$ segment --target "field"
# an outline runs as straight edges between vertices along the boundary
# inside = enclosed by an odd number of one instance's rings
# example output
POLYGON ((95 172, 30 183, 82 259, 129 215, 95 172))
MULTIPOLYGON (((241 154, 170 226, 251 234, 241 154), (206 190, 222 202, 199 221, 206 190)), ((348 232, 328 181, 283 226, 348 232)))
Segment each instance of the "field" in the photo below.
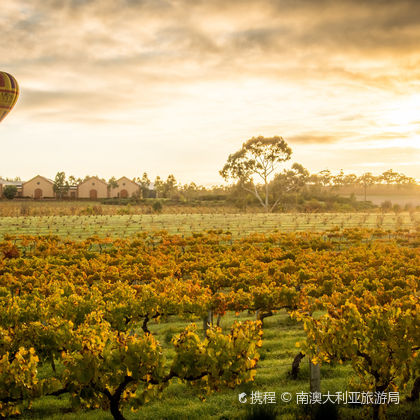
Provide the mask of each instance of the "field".
MULTIPOLYGON (((201 402, 194 391, 174 382, 166 391, 162 399, 148 404, 136 413, 125 412, 125 417, 130 420, 140 419, 149 420, 210 419, 214 420, 229 419, 252 419, 251 405, 238 403, 238 395, 244 391, 249 395, 251 391, 276 392, 276 404, 277 420, 299 420, 308 415, 304 405, 297 405, 295 397, 290 403, 281 402, 280 395, 284 392, 291 392, 294 396, 299 392, 309 392, 309 364, 304 358, 297 380, 291 380, 289 375, 293 359, 296 354, 295 342, 304 339, 304 332, 300 325, 291 319, 284 310, 265 321, 263 345, 260 351, 261 357, 254 383, 241 385, 236 389, 210 395, 205 402, 201 402)), ((18 418, 27 419, 72 420, 112 420, 112 416, 104 410, 96 410, 73 412, 68 395, 58 398, 48 397, 35 401, 31 410, 18 418)), ((322 391, 332 393, 349 389, 352 369, 348 366, 338 364, 333 366, 325 365, 322 369, 322 391)), ((170 337, 182 330, 186 324, 179 320, 173 319, 167 322, 151 324, 151 330, 167 348, 170 337)), ((412 407, 389 407, 388 419, 415 420, 420 412, 420 405, 412 407)), ((360 419, 364 414, 360 409, 340 407, 340 419, 360 419)), ((242 314, 236 316, 230 312, 222 321, 223 330, 228 330, 233 321, 251 319, 250 315, 242 314)), ((264 411, 261 410, 260 419, 264 419, 264 411)), ((270 414, 270 406, 265 415, 270 414)), ((331 414, 326 409, 325 416, 331 414)))
MULTIPOLYGON (((246 414, 246 407, 238 402, 238 394, 244 391, 257 391, 266 392, 275 391, 278 396, 284 391, 293 392, 308 391, 308 363, 302 363, 301 371, 297 380, 292 382, 288 377, 292 362, 296 352, 295 342, 304 338, 303 330, 296 322, 292 321, 286 313, 282 312, 266 321, 263 346, 255 383, 212 395, 204 403, 199 400, 194 392, 182 385, 174 383, 166 390, 162 400, 147 405, 136 413, 126 413, 127 419, 199 419, 244 418, 246 414)), ((88 420, 112 419, 111 415, 105 411, 101 410, 72 413, 66 412, 71 410, 71 406, 68 396, 60 399, 49 397, 36 401, 31 411, 21 417, 26 419, 41 418, 47 418, 53 420, 59 420, 63 419, 74 420, 82 418, 88 420)), ((351 370, 347 367, 337 367, 333 369, 327 367, 323 372, 323 388, 333 391, 339 391, 348 387, 348 376, 351 370)), ((170 339, 175 333, 180 333, 186 324, 174 319, 160 324, 152 324, 151 329, 157 336, 160 342, 167 346, 170 339)), ((296 413, 303 413, 303 408, 297 406, 296 400, 287 404, 278 401, 277 407, 282 414, 279 418, 284 419, 294 419, 296 413)), ((249 315, 243 314, 237 316, 230 314, 223 319, 222 326, 227 331, 234 320, 252 319, 249 315)))
POLYGON ((420 0, 389 1, 277 0, 0 0, 0 145, 0 420, 420 420, 420 0))
MULTIPOLYGON (((391 200, 392 204, 397 204, 403 207, 408 204, 414 206, 412 207, 420 206, 420 194, 415 194, 408 195, 400 194, 376 194, 374 195, 372 194, 367 197, 367 200, 371 201, 374 204, 380 206, 383 202, 391 200)), ((364 195, 356 195, 355 196, 357 200, 364 200, 364 195)))
MULTIPOLYGON (((19 199, 12 200, 0 200, 0 217, 33 216, 72 216, 95 215, 106 215, 149 214, 154 213, 152 206, 156 200, 147 198, 143 204, 134 204, 127 199, 124 204, 103 204, 98 201, 80 200, 70 201, 50 200, 46 199, 42 201, 19 199)), ((172 214, 188 213, 189 214, 198 214, 238 213, 237 207, 227 205, 224 201, 221 203, 217 201, 213 202, 198 203, 194 205, 187 203, 173 203, 168 204, 167 200, 163 199, 159 200, 163 205, 163 213, 172 214)), ((262 211, 259 207, 250 207, 248 211, 253 213, 262 211)))
MULTIPOLYGON (((420 276, 419 232, 414 229, 388 232, 375 226, 372 230, 355 229, 314 233, 303 232, 244 235, 238 230, 235 234, 216 232, 185 236, 150 232, 126 239, 94 238, 73 241, 50 237, 21 236, 19 241, 12 238, 0 242, 0 413, 27 419, 233 419, 310 419, 310 405, 297 404, 296 393, 309 392, 309 355, 314 364, 321 363, 321 390, 323 394, 343 391, 400 392, 400 404, 374 405, 318 405, 318 418, 339 419, 417 419, 420 413, 420 402, 408 402, 418 373, 418 283, 420 276), (276 404, 240 404, 238 393, 276 392, 276 404), (289 374, 294 359, 302 350, 305 354, 295 379, 289 374), (287 403, 280 400, 282 392, 290 392, 294 398, 287 403), (211 326, 204 331, 203 321, 211 326), (189 330, 192 321, 198 326, 189 330)), ((310 215, 315 219, 326 215, 310 215)))
POLYGON ((231 232, 235 238, 250 233, 269 233, 275 231, 289 232, 300 231, 324 231, 333 228, 376 228, 388 230, 396 230, 407 229, 413 231, 420 227, 420 213, 409 213, 405 212, 400 214, 388 213, 350 213, 266 214, 262 213, 248 214, 169 214, 117 215, 67 216, 38 216, 0 217, 0 238, 6 235, 46 235, 51 234, 73 239, 83 239, 95 235, 102 237, 128 237, 141 232, 165 230, 169 233, 185 235, 206 230, 226 230, 231 232))

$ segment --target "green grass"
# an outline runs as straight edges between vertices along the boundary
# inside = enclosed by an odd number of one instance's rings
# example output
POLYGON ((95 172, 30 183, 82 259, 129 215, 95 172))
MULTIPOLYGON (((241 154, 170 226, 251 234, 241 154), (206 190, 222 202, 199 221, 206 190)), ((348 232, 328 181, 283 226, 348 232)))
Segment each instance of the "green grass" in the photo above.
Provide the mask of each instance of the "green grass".
POLYGON ((36 216, 0 217, 0 238, 7 234, 14 235, 44 235, 51 234, 73 239, 83 239, 93 235, 117 237, 128 237, 140 232, 166 230, 171 234, 181 234, 188 235, 193 232, 215 229, 221 229, 229 231, 236 237, 256 232, 271 232, 275 230, 288 232, 295 231, 324 231, 334 227, 345 228, 379 228, 387 230, 409 229, 414 230, 420 226, 420 213, 402 213, 398 215, 388 213, 383 215, 376 213, 354 213, 270 214, 257 213, 253 214, 223 214, 179 214, 141 215, 105 215, 83 216, 36 216))
MULTIPOLYGON (((301 368, 297 380, 293 380, 288 376, 293 358, 297 353, 296 342, 305 338, 301 325, 290 319, 286 312, 281 312, 265 320, 263 343, 260 353, 261 357, 257 371, 255 382, 241 385, 236 389, 213 394, 202 403, 192 389, 183 384, 173 383, 164 392, 161 399, 147 404, 136 413, 126 409, 124 413, 127 419, 151 419, 156 420, 165 419, 169 420, 182 419, 244 419, 252 406, 248 403, 244 405, 238 402, 238 393, 245 392, 249 395, 251 391, 276 392, 276 400, 277 418, 283 420, 302 419, 306 407, 296 404, 296 392, 309 392, 309 372, 308 361, 305 357, 301 363, 301 368), (290 403, 280 402, 280 394, 288 391, 294 396, 290 403)), ((26 411, 20 418, 28 419, 71 420, 100 420, 113 419, 109 413, 101 410, 80 411, 72 411, 68 396, 64 395, 58 398, 49 397, 35 400, 31 411, 26 411)), ((321 370, 321 389, 322 393, 348 390, 352 371, 349 365, 338 365, 334 366, 324 365, 321 370)), ((186 322, 177 318, 173 318, 164 323, 151 323, 150 328, 165 349, 165 354, 173 355, 168 349, 171 336, 185 328, 186 322)), ((420 413, 420 408, 418 404, 413 407, 406 405, 391 408, 390 413, 394 413, 396 419, 399 412, 405 412, 404 418, 416 418, 420 413)), ((340 408, 340 418, 359 419, 363 413, 361 409, 340 408)), ((244 313, 237 316, 229 314, 222 319, 222 328, 228 330, 234 320, 252 319, 244 313)), ((201 327, 201 321, 197 326, 201 327)))

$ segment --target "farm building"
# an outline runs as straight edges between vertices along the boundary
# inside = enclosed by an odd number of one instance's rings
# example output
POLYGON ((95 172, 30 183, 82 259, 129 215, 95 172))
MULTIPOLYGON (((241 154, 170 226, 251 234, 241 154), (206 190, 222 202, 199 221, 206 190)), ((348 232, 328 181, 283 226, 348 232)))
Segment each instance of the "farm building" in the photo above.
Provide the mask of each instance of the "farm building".
POLYGON ((16 198, 17 197, 21 197, 22 195, 22 181, 10 181, 0 178, 0 198, 2 197, 3 193, 5 187, 11 185, 16 186, 17 190, 16 198))
POLYGON ((51 180, 38 175, 30 180, 23 183, 22 188, 22 197, 29 197, 34 199, 49 198, 54 198, 55 196, 53 189, 54 182, 51 180))
POLYGON ((94 200, 98 199, 107 198, 108 196, 108 188, 107 183, 103 181, 97 177, 91 177, 78 185, 77 194, 77 198, 81 198, 94 200))
POLYGON ((111 188, 110 193, 111 198, 128 198, 140 194, 140 186, 135 182, 124 176, 117 180, 118 187, 114 188, 111 188))
POLYGON ((67 192, 65 196, 67 198, 73 199, 77 199, 77 193, 78 187, 74 185, 73 185, 71 186, 70 186, 68 191, 67 192))
MULTIPOLYGON (((107 182, 93 175, 78 185, 70 185, 67 191, 62 194, 61 198, 74 200, 77 199, 87 199, 94 200, 108 198, 129 198, 135 196, 141 196, 141 190, 140 185, 124 176, 117 180, 118 187, 114 188, 110 188, 107 182)), ((54 189, 54 181, 42 176, 38 175, 26 182, 18 181, 10 181, 0 178, 0 198, 4 198, 3 196, 4 188, 9 185, 16 186, 17 190, 16 197, 30 198, 34 199, 53 198, 57 198, 54 189)))

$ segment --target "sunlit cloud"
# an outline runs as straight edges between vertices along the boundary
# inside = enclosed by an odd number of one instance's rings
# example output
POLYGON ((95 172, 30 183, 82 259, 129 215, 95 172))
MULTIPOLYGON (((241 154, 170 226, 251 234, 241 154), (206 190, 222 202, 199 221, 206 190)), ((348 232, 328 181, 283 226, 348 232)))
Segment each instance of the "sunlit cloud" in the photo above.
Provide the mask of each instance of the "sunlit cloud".
POLYGON ((0 126, 1 149, 11 157, 3 164, 2 175, 20 175, 25 178, 41 171, 51 178, 59 169, 79 175, 94 172, 106 177, 120 175, 137 176, 145 171, 153 175, 173 173, 185 182, 221 183, 218 172, 229 154, 238 149, 245 140, 256 135, 282 135, 294 149, 292 160, 302 162, 312 171, 328 167, 332 170, 375 167, 374 163, 383 162, 383 168, 404 166, 408 175, 420 178, 420 167, 410 163, 420 159, 420 47, 420 1, 348 0, 340 2, 322 0, 117 0, 16 0, 3 4, 0 16, 2 69, 14 74, 20 83, 21 96, 13 112, 0 126), (403 149, 411 150, 407 159, 401 155, 403 149), (14 153, 18 144, 26 153, 14 153), (59 141, 62 147, 50 147, 59 141), (77 148, 83 147, 83 158, 77 148))

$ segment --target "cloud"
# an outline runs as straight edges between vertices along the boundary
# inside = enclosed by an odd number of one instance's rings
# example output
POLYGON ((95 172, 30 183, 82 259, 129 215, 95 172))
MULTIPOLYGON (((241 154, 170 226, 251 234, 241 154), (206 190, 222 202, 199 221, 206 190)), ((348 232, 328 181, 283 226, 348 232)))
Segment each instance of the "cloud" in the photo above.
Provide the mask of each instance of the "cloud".
POLYGON ((411 134, 407 132, 383 132, 375 134, 369 135, 368 139, 371 140, 384 140, 388 139, 392 140, 393 139, 397 139, 410 138, 411 134))
POLYGON ((361 156, 363 159, 363 163, 372 162, 377 162, 379 157, 380 161, 384 162, 384 166, 394 167, 392 168, 397 171, 399 162, 406 162, 407 165, 410 162, 417 162, 420 157, 420 149, 411 147, 390 147, 388 148, 356 149, 352 151, 346 151, 346 155, 349 161, 352 162, 352 166, 360 166, 360 162, 357 161, 361 156))
POLYGON ((304 143, 302 144, 310 143, 327 144, 339 142, 342 136, 332 135, 320 134, 304 133, 299 135, 293 135, 288 137, 288 141, 290 144, 297 143, 304 143))
POLYGON ((112 75, 151 84, 166 81, 180 84, 200 80, 225 80, 230 77, 265 77, 296 83, 327 79, 336 83, 373 87, 398 89, 400 83, 419 73, 417 65, 420 61, 417 45, 420 34, 420 4, 416 1, 371 1, 285 1, 251 0, 226 2, 217 0, 200 1, 182 0, 175 1, 95 0, 17 0, 18 6, 7 6, 0 21, 6 30, 0 52, 5 61, 27 78, 43 77, 45 73, 51 74, 58 85, 69 71, 82 73, 85 79, 102 78, 110 84, 112 75), (380 61, 371 62, 374 56, 380 61))
POLYGON ((193 133, 190 138, 211 137, 210 133, 219 138, 211 146, 220 151, 256 134, 284 135, 291 144, 325 147, 360 141, 388 141, 411 137, 410 129, 402 127, 396 128, 381 115, 399 98, 420 91, 420 51, 418 47, 420 36, 420 2, 416 0, 387 1, 383 0, 230 0, 16 0, 3 4, 0 16, 2 68, 16 75, 21 87, 21 97, 14 112, 17 120, 58 123, 78 122, 83 125, 136 124, 143 137, 153 137, 157 131, 175 131, 174 136, 181 145, 186 132, 193 133))
POLYGON ((206 61, 213 59, 222 67, 224 63, 241 65, 251 57, 265 58, 266 62, 275 61, 280 58, 287 59, 286 63, 322 64, 328 62, 343 66, 339 59, 345 53, 372 58, 372 54, 399 55, 416 52, 419 33, 418 20, 420 7, 418 2, 367 2, 259 1, 233 1, 228 3, 219 1, 114 1, 107 0, 89 1, 77 1, 33 0, 28 2, 29 6, 19 9, 12 8, 3 20, 12 31, 6 31, 6 45, 14 45, 15 57, 21 57, 22 48, 33 58, 52 55, 58 58, 97 60, 113 57, 119 57, 122 53, 131 56, 154 53, 171 59, 175 58, 206 61))

